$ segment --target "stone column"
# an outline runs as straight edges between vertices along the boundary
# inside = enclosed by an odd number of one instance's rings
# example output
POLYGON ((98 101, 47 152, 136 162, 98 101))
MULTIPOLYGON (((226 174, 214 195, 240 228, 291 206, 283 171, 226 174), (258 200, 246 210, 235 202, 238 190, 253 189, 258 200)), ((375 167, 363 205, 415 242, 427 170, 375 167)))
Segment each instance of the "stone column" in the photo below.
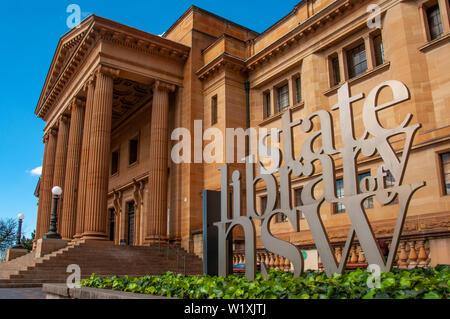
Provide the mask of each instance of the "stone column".
POLYGON ((62 238, 68 240, 72 239, 75 234, 77 205, 77 192, 79 174, 82 143, 83 120, 84 116, 84 102, 76 98, 75 98, 71 106, 71 120, 69 132, 69 136, 67 156, 66 173, 63 196, 64 196, 62 215, 62 219, 61 234, 62 238))
MULTIPOLYGON (((59 125, 55 161, 53 181, 53 186, 59 186, 62 188, 64 187, 65 179, 65 171, 67 155, 67 147, 69 131, 69 118, 65 115, 61 115, 58 121, 58 127, 59 125)), ((61 229, 62 203, 65 197, 65 192, 63 188, 63 192, 58 204, 57 212, 58 216, 57 225, 57 232, 60 233, 61 229)))
POLYGON ((45 134, 43 138, 43 142, 45 146, 44 149, 44 153, 41 176, 39 182, 40 186, 38 187, 40 188, 39 192, 38 209, 37 215, 36 230, 35 239, 40 239, 43 234, 41 230, 42 209, 43 195, 42 187, 44 179, 44 175, 45 173, 44 169, 49 150, 48 143, 49 139, 48 134, 45 134))
POLYGON ((40 188, 40 199, 39 204, 40 216, 38 217, 40 221, 39 236, 36 236, 37 239, 41 238, 49 230, 51 210, 52 200, 52 195, 51 191, 52 187, 54 171, 55 162, 55 158, 57 139, 57 129, 51 128, 47 134, 47 141, 43 166, 42 178, 40 188))
POLYGON ((94 101, 95 77, 93 74, 87 81, 83 88, 87 95, 84 119, 81 153, 79 172, 77 202, 76 208, 77 212, 76 217, 76 229, 74 237, 76 239, 80 239, 84 229, 84 222, 86 198, 86 185, 88 170, 90 143, 90 132, 94 101))
POLYGON ((113 92, 113 78, 118 75, 118 71, 101 65, 96 72, 96 84, 94 96, 94 104, 91 123, 90 134, 90 145, 87 181, 84 231, 82 237, 84 239, 96 239, 107 240, 107 197, 109 174, 111 131, 113 92))
POLYGON ((150 160, 149 179, 148 187, 149 187, 147 211, 147 223, 146 242, 157 242, 160 235, 162 244, 167 240, 167 194, 168 172, 168 130, 169 108, 169 93, 175 91, 175 86, 162 83, 158 81, 154 84, 151 124, 150 160))

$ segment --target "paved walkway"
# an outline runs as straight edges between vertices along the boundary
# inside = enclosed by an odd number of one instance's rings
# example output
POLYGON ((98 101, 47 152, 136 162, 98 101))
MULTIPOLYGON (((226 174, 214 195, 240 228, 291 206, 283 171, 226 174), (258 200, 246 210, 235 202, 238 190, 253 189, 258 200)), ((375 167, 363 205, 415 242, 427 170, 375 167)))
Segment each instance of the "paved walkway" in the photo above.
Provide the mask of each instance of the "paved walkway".
POLYGON ((0 288, 0 299, 45 299, 45 295, 46 295, 42 290, 42 288, 0 288))

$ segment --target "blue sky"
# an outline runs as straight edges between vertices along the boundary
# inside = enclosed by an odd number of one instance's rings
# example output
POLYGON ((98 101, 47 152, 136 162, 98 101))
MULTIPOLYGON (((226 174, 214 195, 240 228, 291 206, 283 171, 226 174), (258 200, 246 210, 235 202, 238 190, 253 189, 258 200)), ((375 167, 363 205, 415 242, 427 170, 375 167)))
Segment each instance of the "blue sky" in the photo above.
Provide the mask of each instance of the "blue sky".
POLYGON ((119 1, 86 1, 76 0, 66 1, 56 0, 52 1, 2 0, 0 6, 2 13, 0 24, 3 38, 0 44, 0 62, 3 75, 0 79, 1 96, 0 103, 1 114, 0 121, 0 218, 16 217, 19 212, 25 214, 24 229, 27 236, 35 229, 37 208, 37 200, 33 194, 39 177, 36 173, 41 165, 44 149, 42 141, 44 122, 35 116, 34 111, 53 55, 60 37, 70 30, 65 23, 70 13, 65 12, 69 4, 79 4, 84 18, 90 14, 94 14, 155 34, 161 34, 171 26, 192 4, 259 32, 263 31, 292 10, 299 0, 283 0, 282 5, 269 1, 164 1, 139 0, 119 1))

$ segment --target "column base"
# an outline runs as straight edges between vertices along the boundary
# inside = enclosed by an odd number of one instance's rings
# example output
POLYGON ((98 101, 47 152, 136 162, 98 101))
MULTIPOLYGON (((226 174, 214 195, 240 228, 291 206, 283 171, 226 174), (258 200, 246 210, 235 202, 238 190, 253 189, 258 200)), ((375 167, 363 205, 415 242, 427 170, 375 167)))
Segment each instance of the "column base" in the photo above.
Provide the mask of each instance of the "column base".
POLYGON ((102 240, 107 241, 109 240, 108 235, 102 232, 98 232, 88 231, 90 232, 85 232, 81 235, 81 239, 84 240, 102 240))
POLYGON ((144 245, 153 246, 168 246, 169 244, 169 238, 165 236, 163 237, 159 237, 156 235, 151 235, 153 236, 146 237, 144 240, 144 245))

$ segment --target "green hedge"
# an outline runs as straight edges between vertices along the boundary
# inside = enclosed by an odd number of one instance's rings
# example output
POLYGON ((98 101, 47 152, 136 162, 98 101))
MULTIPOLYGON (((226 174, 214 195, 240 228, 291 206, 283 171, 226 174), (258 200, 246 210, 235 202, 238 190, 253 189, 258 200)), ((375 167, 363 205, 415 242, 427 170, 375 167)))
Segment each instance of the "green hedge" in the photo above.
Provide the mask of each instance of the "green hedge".
POLYGON ((368 271, 361 269, 346 272, 342 275, 335 274, 332 278, 327 278, 325 274, 309 271, 296 279, 289 273, 271 271, 266 279, 262 279, 259 273, 253 282, 248 281, 242 276, 230 276, 226 278, 206 276, 184 276, 170 272, 157 276, 146 276, 138 278, 126 276, 122 277, 100 278, 94 274, 88 279, 83 279, 80 284, 85 287, 89 287, 158 295, 170 297, 196 299, 214 298, 233 299, 266 299, 277 298, 284 299, 288 298, 297 299, 362 299, 386 298, 401 299, 448 299, 450 295, 450 266, 438 266, 434 268, 419 268, 411 270, 401 270, 395 269, 391 272, 381 274, 380 281, 381 287, 371 289, 367 287, 368 271))

